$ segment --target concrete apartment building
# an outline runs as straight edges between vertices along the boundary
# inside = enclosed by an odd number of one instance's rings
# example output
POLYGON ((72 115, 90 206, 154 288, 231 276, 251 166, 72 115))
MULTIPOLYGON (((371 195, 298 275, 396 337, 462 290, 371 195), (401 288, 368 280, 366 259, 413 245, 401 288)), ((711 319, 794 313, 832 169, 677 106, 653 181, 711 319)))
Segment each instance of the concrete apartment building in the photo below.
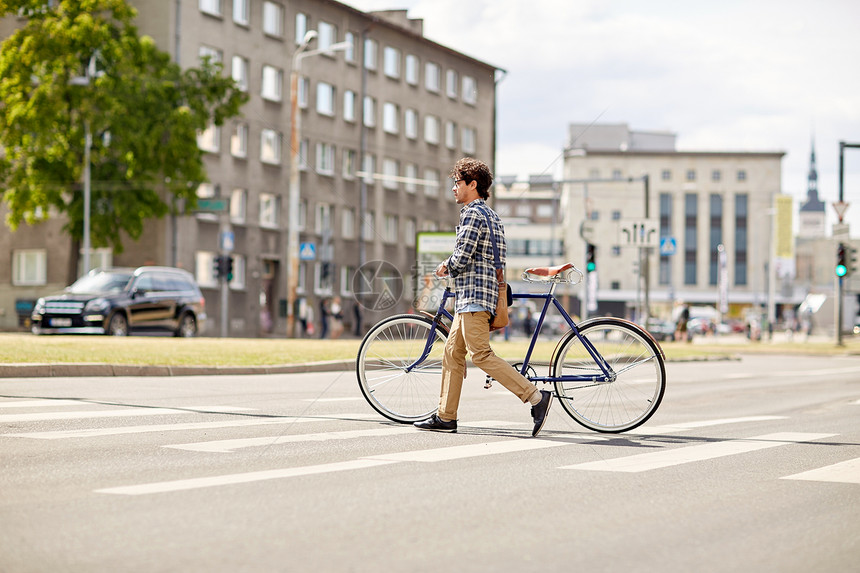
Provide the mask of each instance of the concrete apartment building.
MULTIPOLYGON (((108 251, 93 253, 93 265, 135 266, 153 264, 182 267, 194 272, 206 299, 209 333, 217 334, 222 320, 221 291, 212 269, 226 230, 233 234, 234 277, 229 287, 229 336, 286 335, 291 114, 290 76, 293 56, 309 29, 317 32, 311 51, 347 41, 351 48, 304 58, 297 96, 301 112, 299 238, 301 245, 296 312, 311 306, 319 322, 321 300, 340 295, 348 330, 355 327, 353 283, 358 267, 371 261, 387 261, 407 277, 415 262, 415 232, 454 229, 460 211, 449 195, 448 170, 458 158, 469 155, 491 161, 495 153, 495 103, 497 68, 424 38, 421 20, 409 19, 405 10, 365 13, 331 0, 133 0, 139 32, 150 36, 183 67, 195 66, 204 55, 218 60, 251 97, 239 117, 199 135, 209 180, 198 189, 199 198, 223 198, 230 204, 228 213, 193 213, 150 221, 140 242, 126 241, 126 251, 118 256, 108 251)), ((23 323, 13 310, 44 294, 59 291, 79 274, 79 248, 61 233, 62 220, 53 219, 34 228, 0 229, 0 266, 13 272, 0 273, 0 328, 13 328, 23 323)), ((408 289, 394 307, 381 314, 360 306, 360 322, 367 326, 386 314, 409 309, 412 294, 408 289)), ((0 37, 6 37, 19 22, 0 22, 0 37)))
MULTIPOLYGON (((571 124, 564 162, 564 179, 579 181, 564 183, 562 195, 564 246, 569 259, 584 267, 585 242, 579 231, 584 222, 596 247, 597 280, 597 309, 590 313, 632 317, 636 308, 645 303, 645 287, 638 270, 648 268, 648 295, 652 314, 668 318, 677 299, 691 304, 717 306, 720 269, 718 245, 725 246, 729 316, 741 318, 745 308, 768 304, 768 267, 773 229, 772 207, 775 196, 781 193, 781 165, 784 152, 676 151, 674 133, 633 131, 626 124, 606 125, 571 124), (640 250, 624 230, 648 218, 653 222, 653 254, 640 261, 640 250), (663 243, 667 252, 674 243, 674 254, 659 254, 658 238, 674 240, 663 243), (648 176, 647 218, 644 176, 648 176)), ((803 298, 776 287, 776 306, 798 304, 803 298)))

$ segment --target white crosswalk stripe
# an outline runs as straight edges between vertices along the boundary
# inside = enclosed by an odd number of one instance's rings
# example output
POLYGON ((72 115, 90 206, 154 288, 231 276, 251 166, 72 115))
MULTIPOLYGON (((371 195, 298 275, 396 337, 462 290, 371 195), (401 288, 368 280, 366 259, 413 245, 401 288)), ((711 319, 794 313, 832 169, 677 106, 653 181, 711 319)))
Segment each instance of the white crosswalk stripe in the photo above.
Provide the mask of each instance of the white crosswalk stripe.
POLYGON ((747 439, 731 440, 684 447, 618 458, 614 458, 565 466, 562 469, 636 473, 698 461, 739 454, 800 442, 821 439, 834 436, 836 434, 804 433, 795 433, 787 432, 763 435, 747 439))
POLYGON ((204 413, 226 413, 238 411, 251 411, 251 409, 220 406, 190 406, 179 408, 165 408, 153 407, 131 408, 112 410, 99 410, 64 412, 48 412, 0 415, 0 423, 11 423, 78 419, 101 418, 128 417, 149 416, 175 414, 204 413))
POLYGON ((814 481, 844 483, 860 484, 860 458, 856 458, 831 465, 781 478, 781 479, 792 480, 814 481))

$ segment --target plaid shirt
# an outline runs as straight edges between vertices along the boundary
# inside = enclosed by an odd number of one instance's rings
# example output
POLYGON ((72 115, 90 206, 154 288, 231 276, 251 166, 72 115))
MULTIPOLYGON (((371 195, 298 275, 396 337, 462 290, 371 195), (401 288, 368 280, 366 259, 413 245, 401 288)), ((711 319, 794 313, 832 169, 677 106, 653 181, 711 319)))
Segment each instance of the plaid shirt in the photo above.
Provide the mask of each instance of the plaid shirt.
POLYGON ((506 246, 504 228, 498 215, 479 198, 464 206, 460 213, 460 223, 457 227, 455 249, 446 262, 449 273, 454 280, 456 297, 455 312, 462 312, 469 304, 477 304, 493 312, 496 307, 498 292, 498 284, 496 278, 492 245, 484 212, 488 213, 493 226, 501 263, 504 265, 506 260, 506 246))

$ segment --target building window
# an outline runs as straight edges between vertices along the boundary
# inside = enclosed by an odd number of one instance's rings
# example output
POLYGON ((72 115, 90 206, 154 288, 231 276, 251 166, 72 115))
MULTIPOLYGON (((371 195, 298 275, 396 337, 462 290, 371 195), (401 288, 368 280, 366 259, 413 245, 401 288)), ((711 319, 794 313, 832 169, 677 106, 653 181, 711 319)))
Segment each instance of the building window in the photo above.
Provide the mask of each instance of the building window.
POLYGON ((196 267, 195 278, 199 286, 205 288, 214 288, 218 286, 218 282, 216 278, 213 270, 216 253, 209 251, 199 251, 195 253, 195 263, 196 267))
POLYGON ((356 92, 349 90, 345 90, 344 95, 343 110, 344 120, 350 122, 355 122, 355 110, 356 92))
POLYGON ((427 143, 435 144, 439 144, 439 120, 437 117, 430 115, 425 116, 424 138, 427 143))
POLYGON ((611 215, 611 219, 614 221, 619 221, 621 218, 621 211, 619 210, 612 210, 611 215))
POLYGON ((47 251, 43 249, 24 249, 13 251, 12 285, 17 286, 45 285, 47 281, 47 251))
POLYGON ((238 24, 246 26, 249 24, 250 0, 233 0, 233 21, 238 24))
POLYGON ((307 218, 308 204, 306 199, 301 199, 299 203, 298 216, 298 229, 302 231, 306 229, 307 222, 307 218))
MULTIPOLYGON (((318 25, 318 31, 317 48, 321 50, 327 50, 329 47, 337 42, 337 28, 328 22, 320 21, 318 25)), ((323 52, 323 55, 334 56, 334 52, 323 52)))
POLYGON ((385 158, 383 161, 383 175, 384 177, 382 183, 384 188, 391 189, 398 189, 399 162, 393 159, 385 158))
POLYGON ((365 241, 372 241, 375 234, 374 213, 369 211, 365 213, 362 222, 362 239, 365 241))
POLYGON ((614 180, 618 180, 622 179, 622 173, 621 169, 613 169, 612 172, 612 179, 614 180))
POLYGON ((201 62, 208 57, 211 63, 221 63, 223 60, 223 55, 222 51, 216 48, 204 45, 201 45, 199 49, 199 58, 201 62))
POLYGON ((696 255, 697 253, 697 222, 698 196, 694 193, 687 193, 685 197, 684 257, 684 285, 696 285, 697 267, 696 255))
POLYGON ((211 198, 215 197, 220 194, 220 186, 210 183, 201 183, 198 187, 195 194, 199 198, 211 198))
POLYGON ((345 149, 343 152, 343 177, 347 179, 354 179, 356 175, 357 165, 357 152, 352 149, 345 149))
POLYGON ((418 71, 419 61, 416 55, 409 54, 406 56, 405 67, 405 79, 408 84, 413 85, 417 85, 419 80, 418 77, 418 71))
POLYGON ((398 49, 388 46, 384 48, 383 56, 384 74, 388 77, 396 79, 400 78, 401 53, 398 49))
POLYGON ((404 244, 407 246, 415 246, 416 242, 416 234, 417 224, 415 218, 407 217, 404 222, 404 244))
POLYGON ((276 228, 278 224, 278 198, 276 195, 267 193, 261 193, 259 196, 260 207, 259 212, 259 223, 261 227, 272 228, 276 228))
POLYGON ((723 242, 722 230, 723 208, 723 197, 718 194, 710 194, 710 210, 709 249, 710 253, 709 280, 709 285, 717 285, 719 270, 718 268, 719 258, 718 246, 723 242))
POLYGON ((409 108, 411 109, 406 109, 404 117, 404 132, 407 138, 412 139, 417 139, 418 131, 418 115, 416 110, 409 108))
POLYGON ((417 189, 418 169, 416 164, 412 163, 407 163, 404 168, 404 176, 406 179, 404 187, 407 192, 411 193, 415 193, 417 189))
POLYGON ((462 138, 461 143, 461 147, 463 152, 471 154, 476 151, 476 129, 468 127, 463 127, 461 136, 462 138))
POLYGON ((450 121, 446 121, 445 132, 445 140, 446 146, 450 149, 456 149, 456 133, 457 131, 455 122, 450 121))
POLYGON ((243 189, 235 189, 231 192, 230 203, 230 220, 234 223, 244 223, 246 218, 247 204, 247 191, 243 189))
POLYGON ((301 45, 303 42, 308 30, 308 18, 306 14, 301 13, 297 13, 295 19, 295 41, 296 45, 301 45))
POLYGON ((278 102, 282 101, 283 77, 283 71, 272 66, 264 65, 262 71, 262 85, 261 96, 265 99, 278 102))
POLYGON ((322 235, 324 231, 331 229, 331 205, 324 203, 318 203, 315 212, 315 231, 317 235, 322 235))
POLYGON ((739 194, 735 196, 735 242, 734 265, 734 281, 735 285, 740 286, 746 285, 748 281, 747 270, 748 246, 748 198, 747 194, 739 194))
POLYGON ((319 174, 326 175, 334 175, 335 149, 333 145, 325 143, 318 143, 316 146, 316 170, 319 174))
POLYGON ((385 215, 384 219, 383 240, 389 243, 398 243, 398 217, 395 215, 385 215))
POLYGON ((198 146, 200 149, 207 152, 216 153, 220 151, 221 128, 212 123, 204 130, 198 132, 197 140, 198 146))
POLYGON ((305 109, 308 107, 309 94, 310 90, 310 83, 309 78, 305 77, 298 78, 297 103, 300 108, 305 109))
POLYGON ((332 263, 328 261, 314 263, 314 293, 320 295, 330 295, 332 292, 332 278, 331 273, 332 263))
POLYGON ((247 92, 249 88, 248 60, 240 56, 233 56, 232 61, 232 70, 231 68, 232 79, 236 82, 237 86, 240 91, 247 92))
POLYGON ((696 179, 696 171, 692 169, 688 169, 686 172, 686 180, 689 181, 695 181, 696 179))
POLYGON ((245 158, 247 157, 247 145, 249 129, 248 124, 242 123, 237 123, 231 137, 231 153, 234 157, 245 158))
POLYGON ((745 182, 747 178, 747 174, 745 170, 738 170, 737 173, 737 181, 740 182, 745 182))
POLYGON ((399 108, 396 103, 386 102, 383 106, 383 128, 386 133, 397 134, 399 131, 398 121, 399 117, 399 108))
POLYGON ((438 65, 432 62, 427 62, 425 65, 425 88, 431 92, 438 93, 440 89, 440 69, 438 65))
MULTIPOLYGON (((662 238, 667 238, 672 236, 671 224, 672 214, 672 195, 669 193, 661 193, 659 198, 660 218, 660 227, 659 236, 662 238)), ((660 285, 671 285, 671 255, 661 255, 659 262, 659 276, 658 280, 660 285)))
POLYGON ((721 179, 721 172, 722 171, 714 169, 716 170, 712 170, 711 179, 715 182, 719 182, 721 179))
POLYGON ((352 32, 345 32, 345 41, 350 45, 344 52, 345 57, 345 61, 351 63, 355 63, 355 34, 352 32))
POLYGON ((341 234, 343 238, 350 239, 355 238, 355 210, 351 208, 344 208, 342 211, 342 223, 341 234))
POLYGON ((317 82, 317 102, 316 106, 318 114, 329 116, 334 116, 335 87, 324 82, 317 82))
POLYGON ((221 0, 199 0, 199 8, 202 12, 213 15, 220 16, 222 15, 221 0))
POLYGON ((273 2, 265 1, 263 4, 263 29, 264 33, 272 36, 281 37, 283 34, 283 22, 284 10, 282 5, 273 2))
POLYGON ((281 134, 274 130, 265 128, 261 132, 261 145, 260 158, 262 162, 277 165, 281 164, 281 134))
POLYGON ((471 105, 478 103, 478 84, 472 76, 463 76, 463 101, 471 105))
POLYGON ((366 69, 374 71, 377 69, 378 49, 378 45, 376 41, 370 38, 366 38, 364 44, 364 64, 366 69))
POLYGON ((299 169, 303 171, 308 169, 309 163, 308 164, 309 152, 309 138, 302 138, 299 143, 299 169))
POLYGON ((426 195, 435 197, 439 195, 440 187, 440 179, 439 170, 429 168, 425 170, 425 177, 426 182, 425 187, 425 193, 426 195))
POLYGON ((362 161, 362 169, 364 181, 368 184, 373 184, 374 180, 375 170, 376 166, 375 161, 375 156, 372 154, 365 154, 365 155, 362 161))
POLYGON ((352 296, 352 281, 355 271, 355 267, 346 265, 342 265, 340 274, 341 286, 341 294, 344 296, 352 296))
POLYGON ((367 127, 375 127, 376 123, 375 113, 376 105, 376 99, 370 96, 365 96, 364 100, 363 111, 364 125, 367 127))
POLYGON ((670 181, 671 179, 671 170, 667 169, 663 169, 661 173, 661 180, 666 181, 670 181))
POLYGON ((446 73, 446 93, 449 98, 456 99, 458 95, 458 75, 456 71, 449 69, 446 73))
POLYGON ((620 290, 620 281, 612 281, 610 285, 610 290, 620 290))

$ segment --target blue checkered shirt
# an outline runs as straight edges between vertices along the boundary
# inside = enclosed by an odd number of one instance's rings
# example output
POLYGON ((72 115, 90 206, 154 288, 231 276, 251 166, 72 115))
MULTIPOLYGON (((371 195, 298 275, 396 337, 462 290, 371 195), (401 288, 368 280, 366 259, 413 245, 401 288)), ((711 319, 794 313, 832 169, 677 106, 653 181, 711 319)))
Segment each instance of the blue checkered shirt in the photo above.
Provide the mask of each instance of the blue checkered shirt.
POLYGON ((483 199, 476 199, 462 208, 460 214, 460 223, 456 229, 456 241, 454 251, 445 263, 453 280, 456 297, 455 312, 463 312, 473 303, 491 311, 495 311, 498 294, 498 284, 496 279, 493 252, 485 211, 489 214, 502 264, 506 262, 506 245, 503 225, 497 214, 484 203, 483 199))

